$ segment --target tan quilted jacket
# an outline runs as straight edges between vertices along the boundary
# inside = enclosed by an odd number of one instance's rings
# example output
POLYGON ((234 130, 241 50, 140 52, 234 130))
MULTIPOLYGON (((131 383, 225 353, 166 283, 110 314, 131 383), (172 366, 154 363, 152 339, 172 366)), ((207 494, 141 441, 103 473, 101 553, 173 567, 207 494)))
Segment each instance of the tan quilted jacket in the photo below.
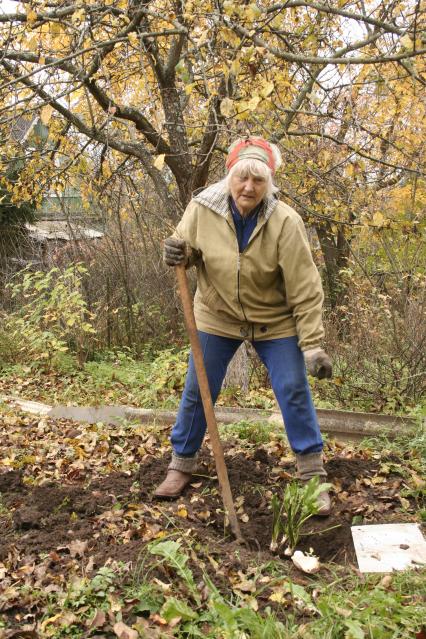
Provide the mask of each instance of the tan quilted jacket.
POLYGON ((186 241, 190 250, 190 265, 195 264, 197 268, 197 289, 194 302, 194 310, 198 329, 221 336, 254 340, 272 339, 297 335, 301 350, 307 350, 319 346, 323 336, 322 316, 323 294, 319 273, 313 261, 304 225, 300 216, 289 206, 274 198, 267 199, 258 216, 258 222, 246 248, 240 253, 228 197, 219 184, 213 184, 191 200, 173 235, 186 241))

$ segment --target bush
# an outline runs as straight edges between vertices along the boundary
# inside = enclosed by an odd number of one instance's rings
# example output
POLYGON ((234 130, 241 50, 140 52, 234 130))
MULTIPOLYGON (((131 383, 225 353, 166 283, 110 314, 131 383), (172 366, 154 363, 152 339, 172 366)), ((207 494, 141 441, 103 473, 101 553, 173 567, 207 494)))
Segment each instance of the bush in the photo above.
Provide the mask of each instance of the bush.
POLYGON ((146 377, 142 394, 142 406, 148 406, 158 403, 164 403, 174 405, 176 404, 183 390, 186 376, 189 353, 189 346, 178 351, 171 349, 167 349, 160 352, 151 364, 150 371, 146 377))
POLYGON ((404 280, 389 282, 385 288, 375 287, 365 278, 348 273, 351 283, 345 304, 326 316, 327 348, 332 356, 334 364, 334 378, 326 384, 312 380, 316 398, 335 406, 358 410, 381 411, 392 413, 405 411, 421 402, 426 393, 426 277, 420 274, 412 276, 409 289, 404 280))
POLYGON ((14 344, 13 351, 9 350, 9 360, 28 362, 28 357, 44 364, 48 369, 56 356, 69 350, 74 351, 80 364, 84 362, 88 349, 88 338, 95 332, 92 324, 93 316, 87 310, 86 303, 81 292, 81 281, 87 271, 80 263, 68 268, 62 273, 55 267, 47 273, 33 272, 27 269, 19 273, 13 282, 8 285, 18 308, 5 318, 5 330, 14 344))

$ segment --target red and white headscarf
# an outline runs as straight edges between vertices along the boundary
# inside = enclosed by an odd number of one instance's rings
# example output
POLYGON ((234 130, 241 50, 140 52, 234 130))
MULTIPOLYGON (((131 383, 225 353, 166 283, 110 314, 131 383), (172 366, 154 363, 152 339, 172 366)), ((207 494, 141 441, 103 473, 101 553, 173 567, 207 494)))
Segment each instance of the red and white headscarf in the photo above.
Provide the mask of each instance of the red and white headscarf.
POLYGON ((277 168, 271 144, 264 139, 259 137, 250 137, 243 140, 238 140, 231 145, 226 162, 226 167, 228 171, 239 161, 245 159, 254 159, 259 160, 267 164, 273 176, 277 168))

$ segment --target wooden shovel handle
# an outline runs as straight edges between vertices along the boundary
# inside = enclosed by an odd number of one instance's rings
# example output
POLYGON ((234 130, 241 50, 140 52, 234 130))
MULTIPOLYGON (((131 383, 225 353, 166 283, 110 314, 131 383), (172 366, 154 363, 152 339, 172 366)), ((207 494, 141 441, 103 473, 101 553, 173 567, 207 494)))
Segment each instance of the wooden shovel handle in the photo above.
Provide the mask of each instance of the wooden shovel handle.
POLYGON ((185 322, 190 342, 202 401, 215 461, 218 478, 225 510, 227 514, 231 528, 237 540, 243 542, 232 496, 222 445, 220 439, 212 400, 200 342, 198 334, 193 309, 192 300, 185 268, 182 264, 175 267, 177 280, 182 303, 185 322))

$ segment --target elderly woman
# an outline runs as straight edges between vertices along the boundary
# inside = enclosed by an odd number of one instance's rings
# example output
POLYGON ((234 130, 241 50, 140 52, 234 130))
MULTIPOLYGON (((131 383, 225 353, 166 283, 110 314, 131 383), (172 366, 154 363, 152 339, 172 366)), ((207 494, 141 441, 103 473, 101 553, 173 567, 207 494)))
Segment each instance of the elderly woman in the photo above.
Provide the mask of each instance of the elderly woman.
MULTIPOLYGON (((197 267, 197 289, 194 302, 194 311, 213 402, 217 399, 229 362, 243 340, 249 340, 268 370, 272 387, 283 415, 288 439, 296 458, 298 476, 302 482, 314 476, 325 477, 322 455, 323 444, 309 388, 305 365, 312 376, 331 377, 331 361, 320 345, 323 335, 322 318, 323 293, 319 274, 313 261, 303 221, 295 211, 275 196, 277 189, 273 183, 273 176, 281 161, 279 149, 262 138, 252 137, 244 140, 237 140, 230 148, 226 164, 228 172, 225 179, 204 189, 191 200, 173 236, 164 241, 164 259, 168 266, 183 264, 197 267)), ((205 433, 206 424, 193 361, 191 355, 185 386, 176 421, 171 433, 172 457, 166 477, 154 494, 157 498, 177 498, 191 480, 205 433)), ((330 514, 330 497, 324 489, 319 498, 319 515, 330 514)))

